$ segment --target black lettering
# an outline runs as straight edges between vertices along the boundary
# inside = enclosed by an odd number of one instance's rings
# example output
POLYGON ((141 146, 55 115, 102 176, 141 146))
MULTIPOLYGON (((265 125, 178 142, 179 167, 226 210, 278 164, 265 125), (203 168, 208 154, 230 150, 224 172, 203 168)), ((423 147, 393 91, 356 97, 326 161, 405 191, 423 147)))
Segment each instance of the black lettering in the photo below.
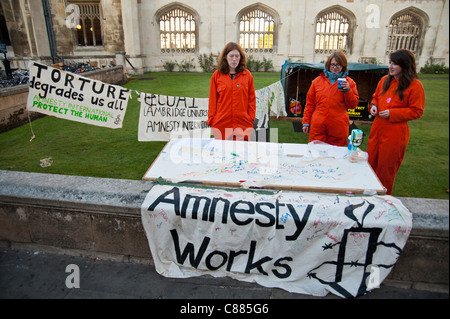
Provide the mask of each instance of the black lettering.
POLYGON ((265 211, 260 207, 262 206, 266 206, 270 208, 271 209, 275 208, 275 205, 269 202, 264 202, 262 203, 258 203, 255 205, 255 209, 257 213, 262 215, 268 218, 269 220, 269 222, 267 223, 263 223, 258 219, 255 221, 258 226, 265 227, 270 227, 274 225, 275 223, 275 217, 270 213, 265 211))
POLYGON ((154 211, 154 209, 159 205, 157 204, 164 203, 173 204, 175 213, 179 216, 180 214, 180 197, 179 188, 175 187, 162 194, 149 206, 148 210, 150 211, 154 211), (167 197, 172 194, 173 194, 173 199, 165 198, 167 197))
POLYGON ((182 218, 186 218, 187 208, 191 199, 194 199, 194 203, 193 207, 191 211, 191 218, 193 219, 197 219, 197 216, 201 200, 205 200, 205 203, 203 209, 202 220, 206 221, 208 218, 208 211, 211 203, 211 199, 207 197, 201 196, 195 196, 187 194, 183 201, 182 207, 181 210, 181 216, 182 218))
POLYGON ((216 270, 223 266, 227 261, 228 257, 226 253, 221 251, 215 250, 206 257, 205 261, 206 267, 210 270, 216 270), (218 266, 214 266, 211 264, 211 260, 215 255, 219 255, 222 257, 222 261, 221 262, 218 266))
POLYGON ((188 107, 190 108, 194 108, 198 106, 195 106, 195 98, 192 98, 192 105, 188 107))
POLYGON ((283 225, 279 225, 279 207, 285 206, 285 204, 279 203, 278 198, 276 201, 276 202, 275 221, 276 219, 276 229, 284 229, 284 227, 283 225))
POLYGON ((230 203, 227 199, 219 198, 213 198, 210 211, 209 213, 209 217, 208 221, 210 222, 214 222, 215 218, 216 208, 218 202, 221 201, 225 204, 223 204, 222 219, 222 223, 225 224, 227 223, 227 219, 230 203))
POLYGON ((81 92, 84 88, 85 83, 90 83, 91 81, 91 80, 86 78, 80 77, 79 78, 79 79, 82 83, 80 87, 81 92))
POLYGON ((249 218, 244 221, 241 221, 237 219, 235 214, 246 214, 253 215, 254 213, 254 208, 253 203, 246 201, 241 201, 243 200, 235 202, 231 205, 230 212, 230 216, 233 221, 236 225, 243 226, 249 224, 253 219, 254 218, 249 218), (243 206, 241 205, 248 206, 240 209, 237 208, 238 204, 239 205, 243 206))
POLYGON ((179 97, 178 100, 176 107, 178 108, 179 105, 182 100, 184 102, 184 106, 187 107, 186 100, 186 98, 184 97, 179 97))
POLYGON ((274 269, 272 271, 275 276, 281 279, 287 278, 291 275, 292 271, 292 270, 290 266, 286 264, 282 264, 281 261, 288 260, 286 261, 290 261, 294 260, 290 257, 282 257, 284 258, 279 258, 274 264, 275 267, 281 267, 285 269, 286 270, 285 273, 280 273, 278 270, 274 269))
POLYGON ((245 270, 245 273, 250 273, 250 272, 253 268, 257 268, 260 273, 266 275, 267 277, 268 273, 262 269, 262 264, 269 261, 273 259, 273 258, 267 256, 262 258, 256 262, 254 264, 253 262, 256 246, 256 241, 251 241, 249 256, 245 270))
POLYGON ((40 98, 46 98, 48 90, 48 85, 47 83, 43 83, 41 86, 41 90, 44 91, 44 95, 41 94, 43 93, 39 93, 40 98))
POLYGON ((152 95, 145 94, 144 99, 144 101, 147 105, 152 106, 156 106, 155 102, 154 104, 154 98, 155 100, 156 96, 155 94, 150 94, 152 95), (149 102, 150 100, 150 104, 149 102))
POLYGON ((289 210, 293 217, 295 224, 297 228, 294 234, 290 236, 286 236, 286 240, 296 240, 303 230, 306 225, 307 222, 311 213, 313 206, 314 205, 308 205, 303 216, 301 221, 295 209, 292 205, 293 204, 287 204, 287 206, 289 210))
POLYGON ((36 63, 32 64, 38 68, 37 75, 37 77, 40 78, 41 76, 41 71, 42 69, 47 70, 48 68, 47 66, 36 63))
MULTIPOLYGON (((34 75, 29 81, 30 88, 35 88, 35 83, 39 83, 41 82, 36 82, 36 79, 34 75)), ((38 89, 37 87, 36 89, 38 89)))
POLYGON ((95 81, 93 84, 92 88, 93 92, 98 93, 96 94, 101 94, 103 91, 105 83, 104 85, 104 83, 95 81), (101 83, 101 86, 99 90, 97 92, 96 87, 98 83, 101 83))
POLYGON ((59 96, 63 96, 64 92, 64 89, 60 88, 55 91, 55 95, 59 96))
POLYGON ((57 69, 53 69, 51 73, 51 78, 54 83, 55 83, 59 82, 61 78, 61 74, 59 70, 57 69), (55 77, 55 74, 57 74, 57 77, 55 77))
POLYGON ((109 86, 108 88, 107 97, 111 96, 110 95, 111 93, 112 98, 115 99, 115 90, 116 90, 114 86, 109 86))
POLYGON ((238 251, 237 252, 232 250, 233 251, 230 251, 229 261, 226 268, 227 271, 231 271, 232 265, 234 261, 234 258, 239 255, 243 254, 247 254, 247 252, 246 250, 242 250, 238 251))
POLYGON ((74 78, 74 76, 68 73, 66 73, 65 81, 64 86, 68 86, 66 85, 70 84, 70 87, 73 88, 74 88, 72 81, 74 78))
POLYGON ((176 229, 172 229, 170 232, 172 236, 174 243, 174 247, 175 249, 177 262, 183 265, 187 257, 189 254, 189 261, 191 265, 195 268, 197 268, 209 244, 210 239, 209 237, 205 237, 202 243, 198 252, 197 256, 195 256, 195 246, 191 243, 187 243, 182 253, 181 254, 179 239, 176 229))
POLYGON ((173 102, 171 105, 169 102, 169 98, 171 97, 168 96, 165 98, 167 99, 166 103, 167 101, 167 106, 174 106, 176 101, 176 97, 172 97, 173 98, 173 102))
POLYGON ((127 89, 120 89, 119 95, 118 99, 124 100, 128 100, 127 99, 125 95, 125 93, 129 92, 129 90, 127 89))

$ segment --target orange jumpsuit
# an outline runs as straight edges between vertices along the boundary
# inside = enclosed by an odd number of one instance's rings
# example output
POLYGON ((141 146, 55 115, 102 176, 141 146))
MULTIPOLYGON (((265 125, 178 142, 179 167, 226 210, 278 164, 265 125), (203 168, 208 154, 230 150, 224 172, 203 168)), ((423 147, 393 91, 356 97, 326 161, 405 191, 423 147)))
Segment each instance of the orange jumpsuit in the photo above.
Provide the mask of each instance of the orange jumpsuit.
POLYGON ((249 140, 252 132, 255 118, 256 106, 256 101, 253 77, 249 71, 245 70, 237 74, 232 81, 230 74, 223 74, 216 70, 213 75, 210 82, 209 103, 208 117, 207 124, 211 126, 215 139, 224 139, 249 140))
POLYGON ((395 92, 398 86, 398 81, 393 78, 389 89, 382 95, 382 85, 387 76, 381 79, 373 96, 372 104, 378 105, 378 112, 389 109, 390 114, 388 119, 381 118, 380 116, 376 116, 372 126, 368 142, 367 151, 369 157, 368 161, 378 177, 380 181, 387 190, 387 194, 392 194, 395 177, 399 169, 403 159, 409 139, 409 128, 407 121, 420 118, 423 114, 425 102, 425 96, 423 87, 420 81, 416 79, 413 80, 408 88, 404 91, 402 100, 395 92))
POLYGON ((314 79, 308 92, 306 102, 302 123, 305 124, 310 124, 309 137, 309 141, 319 140, 332 145, 341 146, 346 146, 349 132, 349 117, 346 109, 354 109, 358 104, 359 100, 359 96, 355 82, 347 76, 346 78, 351 88, 346 93, 338 90, 338 84, 336 80, 332 85, 323 72, 321 75, 314 79))

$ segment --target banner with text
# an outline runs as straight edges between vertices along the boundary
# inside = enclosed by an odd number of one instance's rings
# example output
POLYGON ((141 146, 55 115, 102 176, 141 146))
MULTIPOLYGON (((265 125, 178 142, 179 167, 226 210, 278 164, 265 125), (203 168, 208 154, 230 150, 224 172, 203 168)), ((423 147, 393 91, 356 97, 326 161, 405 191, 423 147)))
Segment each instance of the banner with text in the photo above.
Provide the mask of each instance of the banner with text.
POLYGON ((30 81, 29 93, 27 103, 27 110, 41 113, 65 119, 103 127, 114 128, 121 128, 125 115, 129 97, 130 97, 130 91, 120 86, 105 83, 44 65, 33 62, 29 69, 30 81))
POLYGON ((330 292, 343 297, 354 297, 378 287, 390 272, 403 248, 412 229, 412 215, 399 200, 391 196, 352 196, 312 193, 267 193, 219 189, 206 189, 191 187, 179 187, 175 185, 154 185, 146 197, 141 208, 142 220, 157 272, 166 277, 182 278, 207 274, 217 277, 226 276, 243 281, 256 282, 267 287, 278 287, 291 292, 323 296, 330 292))
POLYGON ((206 137, 210 137, 210 131, 209 127, 206 123, 208 118, 208 98, 196 98, 167 96, 148 93, 141 93, 140 97, 141 101, 138 131, 138 141, 168 141, 172 136, 180 137, 187 133, 195 131, 199 132, 199 138, 203 131, 206 137))

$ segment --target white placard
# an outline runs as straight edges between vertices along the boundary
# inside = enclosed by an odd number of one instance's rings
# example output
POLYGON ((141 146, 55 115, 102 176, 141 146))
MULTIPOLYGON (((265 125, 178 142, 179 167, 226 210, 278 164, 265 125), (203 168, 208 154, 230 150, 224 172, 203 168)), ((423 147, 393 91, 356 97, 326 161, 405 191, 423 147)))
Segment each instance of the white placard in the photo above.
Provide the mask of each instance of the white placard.
POLYGON ((330 292, 345 297, 361 295, 378 286, 390 272, 405 244, 412 228, 412 215, 399 200, 391 196, 353 196, 312 193, 288 192, 269 193, 189 187, 182 187, 175 185, 154 185, 141 206, 142 220, 157 272, 164 276, 180 278, 209 274, 216 277, 225 276, 249 282, 255 282, 267 287, 277 287, 293 292, 323 296, 330 292))
POLYGON ((37 112, 56 117, 98 126, 113 128, 121 128, 125 115, 130 94, 129 90, 119 86, 106 83, 37 63, 33 63, 29 68, 30 78, 30 85, 27 103, 27 110, 37 112))

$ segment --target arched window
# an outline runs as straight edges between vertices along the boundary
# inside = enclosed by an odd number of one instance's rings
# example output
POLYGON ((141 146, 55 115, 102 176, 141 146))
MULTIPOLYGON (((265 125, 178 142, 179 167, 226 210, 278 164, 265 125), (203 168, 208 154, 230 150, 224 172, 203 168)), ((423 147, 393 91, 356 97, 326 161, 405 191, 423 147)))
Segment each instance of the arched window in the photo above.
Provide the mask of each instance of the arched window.
POLYGON ((316 19, 315 28, 314 48, 316 53, 321 53, 328 54, 336 50, 341 50, 347 53, 351 53, 351 48, 352 36, 355 23, 354 15, 347 10, 339 6, 336 6, 320 12, 316 19))
POLYGON ((178 7, 172 7, 166 10, 157 16, 159 24, 160 36, 161 53, 182 53, 195 52, 197 47, 197 26, 195 14, 184 8, 178 7))
POLYGON ((278 19, 278 15, 271 9, 261 4, 256 4, 256 5, 245 8, 238 14, 239 36, 239 42, 245 52, 256 53, 272 53, 276 51, 276 43, 278 19))
POLYGON ((420 54, 421 44, 427 17, 423 17, 412 9, 408 9, 394 15, 389 24, 388 29, 387 45, 386 50, 387 54, 399 49, 408 49, 416 54, 420 54))

